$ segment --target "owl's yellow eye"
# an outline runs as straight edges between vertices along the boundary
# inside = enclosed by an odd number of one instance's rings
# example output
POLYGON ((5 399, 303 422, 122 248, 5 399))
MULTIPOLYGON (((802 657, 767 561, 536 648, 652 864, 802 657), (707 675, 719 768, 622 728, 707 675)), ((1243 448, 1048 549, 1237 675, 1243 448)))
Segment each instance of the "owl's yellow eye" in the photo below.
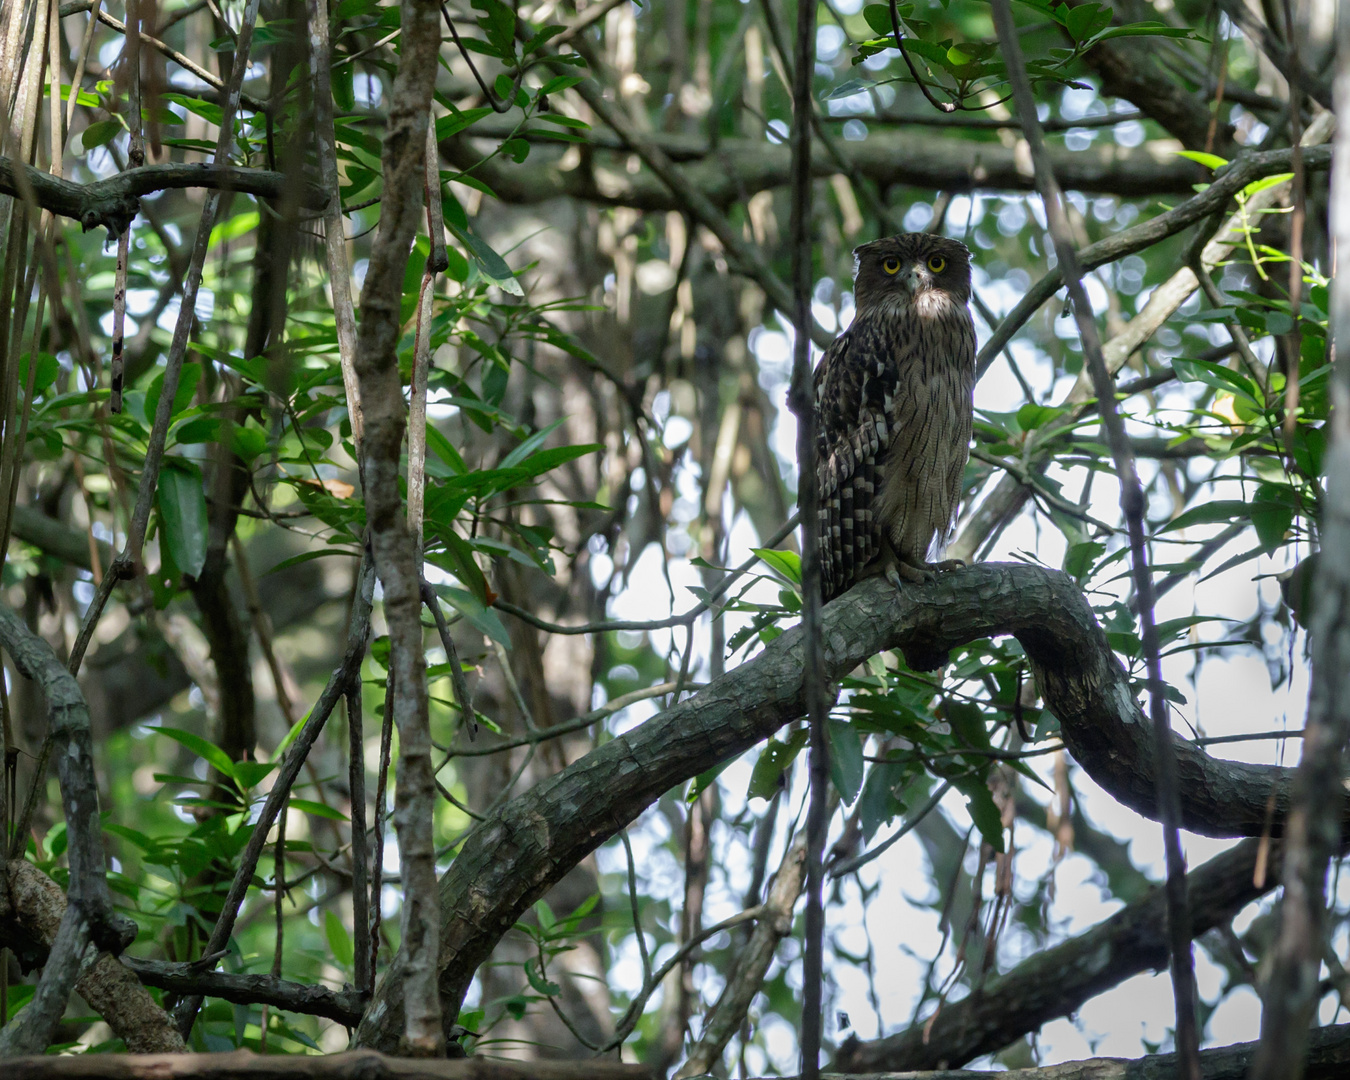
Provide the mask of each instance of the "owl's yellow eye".
POLYGON ((893 275, 897 273, 900 268, 900 261, 894 257, 890 257, 883 261, 883 268, 887 274, 893 275))
POLYGON ((945 258, 938 256, 933 256, 928 260, 927 265, 930 271, 934 273, 940 273, 945 269, 947 264, 945 258))

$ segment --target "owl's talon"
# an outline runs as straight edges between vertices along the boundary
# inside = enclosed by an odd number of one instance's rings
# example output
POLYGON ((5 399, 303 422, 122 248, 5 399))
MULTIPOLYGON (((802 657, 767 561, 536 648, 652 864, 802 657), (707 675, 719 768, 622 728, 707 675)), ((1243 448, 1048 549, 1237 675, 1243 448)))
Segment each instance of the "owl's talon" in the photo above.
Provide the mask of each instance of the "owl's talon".
POLYGON ((958 559, 946 559, 930 565, 932 569, 943 573, 966 568, 968 564, 964 560, 958 559))
POLYGON ((902 590, 903 587, 900 575, 896 567, 892 566, 886 569, 884 576, 889 583, 898 590, 902 590))

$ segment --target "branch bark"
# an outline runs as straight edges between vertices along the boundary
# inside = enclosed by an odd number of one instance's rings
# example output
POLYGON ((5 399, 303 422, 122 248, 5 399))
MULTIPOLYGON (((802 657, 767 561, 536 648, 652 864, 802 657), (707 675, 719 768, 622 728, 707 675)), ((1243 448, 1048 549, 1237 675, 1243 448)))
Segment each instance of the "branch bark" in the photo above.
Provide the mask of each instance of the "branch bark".
MULTIPOLYGON (((208 164, 166 163, 132 168, 102 180, 82 185, 25 165, 21 167, 38 205, 56 215, 78 220, 85 232, 103 224, 111 237, 120 236, 137 213, 139 198, 169 189, 203 188, 219 192, 234 191, 269 199, 280 199, 287 181, 283 172, 208 164)), ((16 197, 21 194, 14 160, 0 156, 0 193, 16 197)), ((326 191, 308 182, 303 188, 302 206, 312 210, 323 210, 330 201, 326 191)))
POLYGON ((400 463, 407 413, 397 359, 403 280, 409 249, 422 216, 427 127, 439 52, 439 6, 432 0, 402 0, 400 61, 392 89, 382 156, 383 191, 379 232, 373 245, 362 297, 355 361, 365 433, 362 477, 374 560, 381 584, 391 647, 392 708, 400 742, 395 811, 404 894, 401 911, 401 942, 395 966, 403 995, 400 1010, 403 1051, 418 1056, 440 1056, 444 1047, 436 974, 439 935, 433 821, 437 797, 431 751, 416 543, 408 528, 400 489, 400 463))
POLYGON ((93 1054, 57 1057, 45 1056, 22 1058, 6 1062, 7 1080, 414 1080, 419 1077, 428 1080, 654 1080, 653 1073, 644 1066, 603 1061, 539 1061, 525 1064, 489 1059, 446 1061, 422 1061, 387 1057, 367 1050, 322 1056, 259 1055, 243 1049, 231 1053, 128 1055, 93 1054))

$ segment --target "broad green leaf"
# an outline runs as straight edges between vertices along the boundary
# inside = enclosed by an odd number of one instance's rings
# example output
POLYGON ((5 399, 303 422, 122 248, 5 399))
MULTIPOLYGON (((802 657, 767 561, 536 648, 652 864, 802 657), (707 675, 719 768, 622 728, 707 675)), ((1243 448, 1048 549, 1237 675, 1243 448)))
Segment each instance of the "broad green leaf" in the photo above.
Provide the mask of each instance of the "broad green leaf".
POLYGON ((1247 518, 1249 505, 1241 500, 1214 500, 1189 509, 1178 516, 1158 530, 1159 534, 1200 524, 1228 523, 1247 518))
POLYGON ((1269 553, 1282 544, 1296 514, 1296 496, 1292 489, 1284 485, 1262 484, 1258 489, 1250 505, 1250 517, 1258 538, 1269 553))
POLYGON ((325 936, 333 958, 341 968, 347 969, 352 966, 355 954, 352 937, 336 912, 330 909, 325 912, 325 936))
POLYGON ((862 786, 865 767, 862 739, 857 728, 847 721, 829 719, 828 726, 830 748, 829 759, 832 780, 845 805, 851 805, 857 797, 862 786))
POLYGON ((170 551, 174 563, 182 573, 194 579, 201 574, 207 553, 208 523, 203 481, 199 469, 180 458, 165 458, 160 473, 157 496, 163 539, 170 551))
MULTIPOLYGON (((198 363, 186 363, 182 367, 170 414, 173 418, 190 407, 202 375, 202 366, 198 363)), ((147 420, 152 423, 156 415, 164 384, 164 375, 162 371, 152 382, 146 393, 145 400, 145 411, 147 420)))
POLYGON ((157 726, 147 729, 155 733, 161 734, 178 742, 200 757, 222 774, 234 778, 236 763, 232 761, 223 749, 195 734, 179 729, 162 726, 157 726))
POLYGON ((1216 170, 1227 165, 1228 160, 1212 153, 1188 150, 1177 150, 1176 155, 1196 162, 1212 170, 1216 170))
POLYGON ((752 553, 756 555, 769 566, 794 585, 800 586, 802 572, 800 555, 792 551, 761 548, 752 548, 752 553))
POLYGON ((87 127, 82 134, 81 141, 83 148, 86 152, 110 142, 125 129, 121 121, 113 119, 94 122, 87 127))
POLYGON ((809 730, 803 726, 790 733, 786 742, 770 739, 753 768, 747 795, 751 798, 769 799, 779 790, 783 773, 790 766, 809 739, 809 730))
POLYGON ((291 809, 298 810, 316 816, 345 823, 349 817, 339 811, 327 806, 320 802, 291 797, 289 804, 291 809))
POLYGON ((978 776, 966 776, 952 782, 967 798, 967 809, 977 829, 983 838, 996 852, 1004 853, 1005 847, 1001 814, 991 795, 984 779, 978 776))
POLYGON ((240 761, 233 764, 235 783, 242 793, 246 794, 251 791, 268 775, 278 766, 276 762, 267 763, 250 761, 240 761))
POLYGON ((868 25, 878 36, 884 36, 893 33, 893 28, 889 6, 885 4, 869 4, 864 7, 863 14, 868 25))

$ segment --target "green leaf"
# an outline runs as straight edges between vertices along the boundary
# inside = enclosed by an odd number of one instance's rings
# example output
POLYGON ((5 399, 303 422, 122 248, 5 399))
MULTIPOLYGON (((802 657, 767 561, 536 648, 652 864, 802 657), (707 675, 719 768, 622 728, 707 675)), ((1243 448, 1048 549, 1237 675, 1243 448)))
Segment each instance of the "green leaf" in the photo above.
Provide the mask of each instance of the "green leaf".
POLYGON ((779 790, 783 773, 790 766, 809 738, 809 730, 804 727, 793 730, 785 743, 773 738, 769 740, 754 767, 748 789, 748 797, 753 798, 769 799, 779 790))
POLYGON ((1098 558, 1106 552, 1105 544, 1090 541, 1072 545, 1066 552, 1062 569, 1067 573, 1081 583, 1089 573, 1098 558))
POLYGON ((561 986, 546 979, 539 972, 538 966, 539 962, 537 958, 525 962, 524 969, 528 980, 532 988, 538 993, 546 997, 554 997, 561 993, 561 986))
POLYGON ((256 787, 259 783, 277 767, 277 762, 267 763, 248 761, 240 761, 233 764, 235 782, 241 793, 246 794, 256 787))
POLYGON ((1020 408, 1016 414, 1017 423, 1023 432, 1028 432, 1040 427, 1064 414, 1065 408, 1028 403, 1020 408))
POLYGON ((320 802, 291 797, 290 802, 290 807, 312 815, 340 822, 346 822, 349 818, 339 811, 327 806, 320 802))
POLYGON ((1172 368, 1183 382, 1199 382, 1219 390, 1241 396, 1257 406, 1261 405, 1260 390, 1252 380, 1215 362, 1180 358, 1172 360, 1172 368))
POLYGON ((472 7, 486 14, 477 20, 487 39, 488 53, 508 62, 514 57, 516 15, 513 10, 500 0, 471 0, 472 7))
POLYGON ((1178 516, 1158 530, 1159 534, 1199 524, 1227 523, 1246 518, 1248 514, 1248 504, 1241 500, 1213 500, 1190 509, 1178 516))
POLYGON ((180 458, 166 458, 163 462, 158 483, 157 498, 163 538, 178 569, 193 579, 201 574, 207 553, 208 522, 203 480, 196 466, 180 458))
POLYGON ((120 120, 111 119, 109 120, 97 121, 89 125, 84 131, 81 138, 82 147, 86 152, 110 142, 125 129, 120 120))
POLYGON ((458 475, 464 475, 468 473, 469 469, 458 452, 445 436, 433 424, 428 424, 426 431, 428 448, 458 475))
POLYGON ((584 80, 577 76, 565 76, 559 75, 548 80, 540 89, 539 93, 544 96, 553 95, 578 84, 584 80))
POLYGON ((550 434, 566 422, 567 417, 561 417, 546 427, 533 433, 512 450, 498 465, 498 469, 510 469, 521 465, 525 460, 539 449, 550 434))
POLYGON ((1294 320, 1290 313, 1282 311, 1272 311, 1267 314, 1265 319, 1267 333, 1276 336, 1282 336, 1293 332, 1294 320))
POLYGON ((354 948, 352 938, 339 916, 331 908, 325 912, 325 935, 333 959, 344 969, 350 968, 354 961, 354 948))
POLYGON ((844 803, 850 806, 857 797, 862 785, 865 767, 862 740, 858 728, 846 721, 830 719, 828 723, 830 750, 829 760, 832 780, 844 803))
POLYGON ((235 775, 235 764, 224 750, 203 738, 190 732, 163 726, 147 728, 152 732, 164 735, 178 742, 205 760, 219 772, 234 779, 235 775))
POLYGON ((1250 505, 1250 517, 1258 538, 1269 554, 1282 544, 1296 514, 1295 492, 1287 486, 1267 483, 1259 487, 1250 505))
MULTIPOLYGON (((33 395, 35 399, 46 392, 55 382, 60 370, 60 365, 56 357, 44 352, 38 352, 36 366, 33 372, 33 395)), ((24 353, 19 362, 18 385, 26 390, 28 384, 30 353, 24 353)))
POLYGON ((1180 156, 1196 162, 1212 170, 1216 170, 1227 165, 1227 159, 1211 153, 1187 150, 1180 150, 1175 153, 1180 156))
POLYGON ((478 265, 484 277, 504 291, 517 296, 523 296, 523 290, 505 260, 489 245, 474 233, 467 230, 454 228, 456 235, 466 246, 478 265))
POLYGON ((967 776, 953 781, 954 785, 967 797, 967 809, 975 825, 982 837, 996 852, 1003 853, 1005 848, 1001 814, 990 793, 985 781, 980 776, 967 776))
POLYGON ((260 222, 260 213, 256 211, 247 211, 230 217, 213 228, 210 237, 210 245, 213 247, 225 241, 236 239, 249 233, 256 229, 260 222))
POLYGON ((801 560, 800 555, 792 551, 761 548, 752 548, 752 553, 758 556, 761 560, 791 583, 800 587, 802 578, 801 560))
POLYGON ((1248 185, 1242 190, 1242 198, 1248 199, 1261 192, 1285 183, 1293 179, 1293 173, 1280 173, 1263 178, 1248 185))
MULTIPOLYGON (((178 386, 175 393, 170 414, 171 418, 178 415, 190 407, 202 374, 202 366, 196 363, 182 365, 178 386)), ((147 420, 153 423, 163 391, 164 375, 162 371, 152 382, 146 393, 145 408, 147 420)))
MULTIPOLYGON (((461 110, 457 110, 449 115, 436 119, 436 136, 438 140, 444 140, 463 131, 481 119, 491 114, 493 110, 489 107, 485 106, 461 110)), ((467 228, 467 221, 457 221, 452 223, 460 228, 467 228)), ((447 214, 447 222, 451 223, 451 218, 447 214)))
POLYGON ((893 28, 889 6, 885 4, 869 4, 864 7, 863 14, 868 26, 879 36, 885 36, 893 33, 893 28))
POLYGON ((268 434, 251 419, 247 424, 234 424, 231 430, 231 450, 246 464, 251 463, 267 450, 268 434))
POLYGON ((449 586, 437 586, 435 590, 463 615, 476 629, 495 640, 508 649, 512 647, 511 640, 496 611, 479 602, 477 598, 466 591, 449 586))

